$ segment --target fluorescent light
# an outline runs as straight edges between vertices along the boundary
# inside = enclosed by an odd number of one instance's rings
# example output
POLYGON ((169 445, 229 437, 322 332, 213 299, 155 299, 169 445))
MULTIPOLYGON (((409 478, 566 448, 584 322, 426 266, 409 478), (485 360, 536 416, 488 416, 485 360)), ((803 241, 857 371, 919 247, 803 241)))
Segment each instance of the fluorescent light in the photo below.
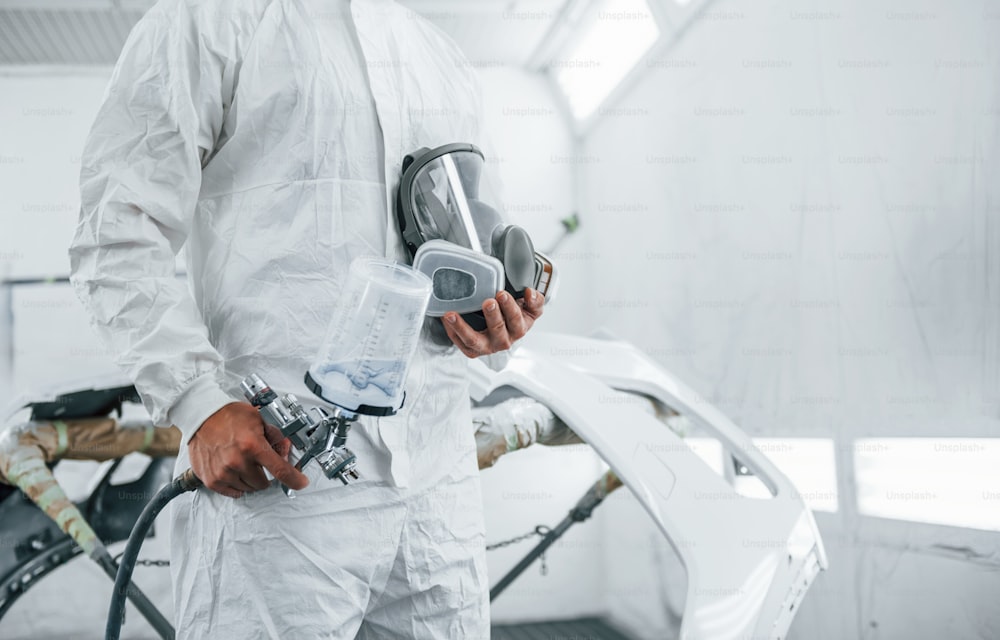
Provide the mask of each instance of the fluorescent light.
POLYGON ((854 448, 854 458, 858 511, 864 515, 993 531, 1000 531, 1000 438, 875 438, 856 440, 854 448))
MULTIPOLYGON (((796 493, 811 510, 834 513, 838 512, 838 499, 835 446, 832 439, 820 438, 753 438, 754 447, 769 458, 794 485, 796 493)), ((754 476, 737 476, 734 480, 734 487, 741 495, 757 498, 769 498, 771 494, 764 484, 754 476)))
MULTIPOLYGON (((812 510, 834 513, 838 512, 838 496, 835 446, 833 440, 828 438, 752 438, 754 447, 769 458, 794 485, 796 494, 812 510)), ((723 464, 731 464, 732 459, 718 439, 703 437, 690 437, 683 440, 714 471, 724 477, 723 464)), ((766 485, 753 475, 737 475, 733 480, 733 489, 740 495, 751 498, 770 499, 772 495, 766 485)))
POLYGON ((550 67, 554 72, 556 81, 565 95, 571 111, 577 120, 583 120, 595 112, 600 105, 621 82, 658 39, 660 33, 646 0, 600 0, 580 28, 580 34, 566 51, 566 55, 551 62, 550 67))

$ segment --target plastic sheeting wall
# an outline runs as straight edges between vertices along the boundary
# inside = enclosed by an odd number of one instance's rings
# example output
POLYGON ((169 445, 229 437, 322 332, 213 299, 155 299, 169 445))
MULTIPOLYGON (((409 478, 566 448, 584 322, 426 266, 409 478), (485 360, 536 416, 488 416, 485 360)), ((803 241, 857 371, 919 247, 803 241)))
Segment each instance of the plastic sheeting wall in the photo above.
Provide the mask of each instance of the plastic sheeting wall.
MULTIPOLYGON (((1000 638, 1000 534, 861 517, 856 513, 851 456, 853 439, 866 435, 1000 436, 1000 13, 989 3, 852 1, 836 4, 715 1, 673 48, 645 64, 643 79, 604 113, 579 150, 583 233, 572 249, 594 255, 593 297, 580 312, 645 348, 753 434, 835 438, 841 503, 837 514, 819 514, 832 569, 819 578, 792 630, 796 638, 1000 638)), ((642 516, 626 496, 609 501, 607 558, 609 610, 642 638, 665 637, 671 625, 663 603, 676 607, 684 579, 655 546, 650 531, 631 524, 642 516)))

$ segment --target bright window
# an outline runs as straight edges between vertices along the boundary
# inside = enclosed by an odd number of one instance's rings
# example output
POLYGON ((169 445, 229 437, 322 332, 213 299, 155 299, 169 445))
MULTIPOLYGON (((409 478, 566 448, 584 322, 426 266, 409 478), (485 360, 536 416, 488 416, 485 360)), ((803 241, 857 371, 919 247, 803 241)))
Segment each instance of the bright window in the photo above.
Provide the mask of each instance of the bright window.
POLYGON ((564 56, 551 62, 550 67, 554 73, 556 81, 565 95, 576 120, 584 120, 594 112, 657 40, 660 33, 646 0, 601 0, 581 24, 578 38, 572 41, 564 56))
POLYGON ((1000 531, 1000 438, 879 438, 857 440, 854 447, 854 461, 859 512, 865 515, 936 524, 1000 531))
MULTIPOLYGON (((771 460, 794 485, 798 494, 811 510, 835 513, 838 509, 838 498, 835 447, 832 439, 796 438, 753 438, 754 446, 771 460)), ((768 498, 771 494, 763 483, 754 476, 736 475, 734 486, 738 493, 749 497, 768 498)))

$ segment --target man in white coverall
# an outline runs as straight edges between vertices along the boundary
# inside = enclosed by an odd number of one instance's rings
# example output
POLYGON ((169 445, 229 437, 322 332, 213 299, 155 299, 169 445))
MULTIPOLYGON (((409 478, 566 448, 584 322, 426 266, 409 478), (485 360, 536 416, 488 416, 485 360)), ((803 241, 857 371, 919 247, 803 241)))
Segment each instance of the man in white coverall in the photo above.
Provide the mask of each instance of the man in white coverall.
POLYGON ((448 338, 428 321, 407 379, 405 407, 393 417, 360 420, 350 438, 364 479, 347 487, 324 477, 316 464, 298 473, 283 456, 289 448, 242 398, 238 382, 256 371, 278 392, 313 398, 301 381, 322 339, 348 266, 355 256, 376 255, 407 261, 392 209, 402 158, 418 149, 459 141, 482 145, 480 98, 476 79, 456 46, 429 23, 391 1, 372 0, 160 0, 128 37, 82 157, 82 217, 70 251, 74 284, 103 338, 133 379, 156 423, 178 425, 184 437, 177 469, 192 467, 209 488, 178 498, 172 511, 172 569, 179 638, 489 638, 482 509, 464 358, 502 351, 528 330, 543 308, 540 294, 529 290, 523 303, 503 293, 483 304, 489 328, 478 334, 453 312, 443 319, 448 338), (262 466, 300 493, 294 501, 269 484, 262 466), (175 255, 185 243, 189 286, 175 276, 175 255))

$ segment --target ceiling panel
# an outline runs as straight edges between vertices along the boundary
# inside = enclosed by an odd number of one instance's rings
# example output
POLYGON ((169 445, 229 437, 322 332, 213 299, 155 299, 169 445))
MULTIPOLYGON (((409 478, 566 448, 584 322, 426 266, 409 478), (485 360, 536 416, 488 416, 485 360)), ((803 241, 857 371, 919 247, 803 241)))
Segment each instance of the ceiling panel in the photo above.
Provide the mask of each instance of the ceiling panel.
MULTIPOLYGON (((113 64, 131 28, 153 2, 142 0, 0 0, 0 65, 108 65, 113 64)), ((466 53, 473 65, 481 67, 506 65, 519 66, 526 64, 547 34, 566 0, 403 0, 401 4, 426 17, 451 36, 466 53)))
POLYGON ((144 12, 135 10, 93 9, 1 9, 0 14, 0 64, 9 65, 54 64, 80 65, 113 64, 129 31, 144 12))

